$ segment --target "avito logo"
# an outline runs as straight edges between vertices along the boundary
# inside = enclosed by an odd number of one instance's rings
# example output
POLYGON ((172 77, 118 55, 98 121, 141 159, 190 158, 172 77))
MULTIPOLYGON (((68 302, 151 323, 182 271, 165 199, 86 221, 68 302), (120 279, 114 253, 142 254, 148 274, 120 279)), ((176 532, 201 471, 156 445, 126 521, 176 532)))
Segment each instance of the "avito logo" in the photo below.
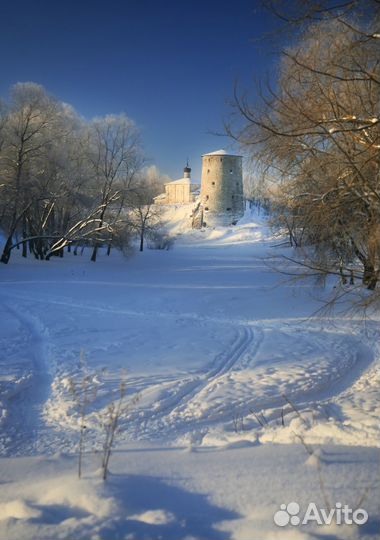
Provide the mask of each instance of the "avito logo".
POLYGON ((281 504, 280 509, 273 515, 274 522, 277 526, 282 527, 289 525, 295 526, 308 524, 313 522, 319 525, 329 525, 333 523, 338 525, 342 524, 351 525, 349 524, 364 525, 368 520, 368 515, 367 511, 361 508, 353 510, 347 505, 343 505, 339 502, 336 503, 334 508, 326 509, 322 508, 318 508, 314 502, 309 503, 303 516, 300 516, 300 505, 296 502, 291 502, 287 504, 281 504))

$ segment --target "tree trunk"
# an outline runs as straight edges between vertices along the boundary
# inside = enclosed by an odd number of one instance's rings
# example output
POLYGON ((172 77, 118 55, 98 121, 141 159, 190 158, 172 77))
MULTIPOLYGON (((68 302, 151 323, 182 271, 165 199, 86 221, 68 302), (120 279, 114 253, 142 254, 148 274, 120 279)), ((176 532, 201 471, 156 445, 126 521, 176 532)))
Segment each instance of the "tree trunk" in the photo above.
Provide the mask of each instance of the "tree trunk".
POLYGON ((98 246, 97 242, 96 241, 93 249, 92 255, 90 260, 93 262, 96 262, 98 246))
MULTIPOLYGON (((92 255, 90 260, 93 262, 96 262, 98 247, 98 243, 96 239, 95 242, 92 255)), ((99 229, 101 229, 103 225, 103 222, 105 210, 104 208, 100 216, 99 229)))
POLYGON ((19 239, 17 233, 17 231, 15 235, 15 240, 17 244, 17 245, 16 249, 18 250, 20 249, 20 245, 18 243, 19 239))
MULTIPOLYGON (((24 213, 22 223, 22 237, 23 239, 27 238, 27 228, 26 217, 24 213)), ((22 247, 22 256, 23 258, 27 258, 27 242, 23 242, 22 247)))
POLYGON ((144 229, 141 229, 140 238, 140 252, 142 252, 144 248, 144 229))
POLYGON ((347 284, 347 279, 345 274, 344 273, 343 267, 343 263, 344 262, 340 261, 339 266, 339 271, 341 279, 341 284, 343 285, 347 284))
POLYGON ((368 282, 367 287, 368 290, 375 290, 378 280, 378 272, 374 272, 368 282))
POLYGON ((5 245, 3 251, 0 261, 5 264, 7 264, 9 261, 11 253, 12 240, 13 236, 11 233, 8 237, 5 245))
POLYGON ((364 269, 363 274, 362 283, 367 286, 368 290, 374 290, 376 286, 378 280, 379 274, 379 270, 375 270, 374 265, 370 262, 366 256, 362 254, 355 244, 351 237, 351 241, 356 255, 359 259, 362 264, 364 269))
POLYGON ((366 262, 364 266, 363 283, 363 284, 367 286, 367 289, 371 290, 375 290, 378 279, 378 276, 379 272, 375 270, 374 266, 372 263, 366 262))

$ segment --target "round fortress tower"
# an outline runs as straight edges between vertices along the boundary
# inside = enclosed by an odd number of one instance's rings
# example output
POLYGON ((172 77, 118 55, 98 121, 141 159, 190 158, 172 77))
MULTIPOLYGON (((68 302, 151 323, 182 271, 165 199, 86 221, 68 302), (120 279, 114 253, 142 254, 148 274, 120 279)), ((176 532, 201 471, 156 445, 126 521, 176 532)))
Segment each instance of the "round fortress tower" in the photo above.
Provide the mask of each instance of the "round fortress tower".
POLYGON ((242 156, 229 154, 224 150, 219 150, 202 156, 201 202, 203 213, 203 223, 207 226, 236 224, 234 223, 244 215, 243 185, 242 176, 242 156))

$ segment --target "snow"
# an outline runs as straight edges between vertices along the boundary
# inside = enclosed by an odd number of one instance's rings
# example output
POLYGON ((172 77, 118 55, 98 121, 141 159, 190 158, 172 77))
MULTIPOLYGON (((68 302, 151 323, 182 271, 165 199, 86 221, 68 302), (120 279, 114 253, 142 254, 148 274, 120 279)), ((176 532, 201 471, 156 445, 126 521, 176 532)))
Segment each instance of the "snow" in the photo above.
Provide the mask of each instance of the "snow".
POLYGON ((233 154, 229 152, 228 153, 225 149, 222 149, 215 151, 205 154, 203 154, 203 156, 224 155, 234 156, 237 154, 233 154))
POLYGON ((0 510, 0 520, 3 520, 11 518, 18 519, 27 519, 39 517, 41 516, 41 512, 39 510, 32 508, 26 504, 23 500, 14 500, 3 504, 0 510))
POLYGON ((192 204, 163 209, 167 231, 177 239, 172 250, 146 250, 127 259, 115 251, 109 258, 101 250, 97 264, 90 263, 87 250, 82 257, 71 254, 45 262, 23 259, 16 253, 9 265, 0 267, 0 455, 0 539, 97 538, 233 538, 237 539, 308 538, 374 538, 378 515, 379 382, 378 319, 343 314, 312 316, 337 284, 328 282, 325 288, 308 280, 288 281, 267 263, 273 252, 290 254, 289 248, 273 248, 277 241, 267 226, 265 216, 248 211, 237 226, 190 231, 192 204), (281 503, 315 501, 323 506, 326 493, 332 502, 360 503, 371 516, 367 526, 308 526, 278 529, 272 520, 281 503), (103 423, 110 403, 117 398, 125 369, 128 407, 121 414, 109 479, 102 482, 99 469, 104 433, 103 423), (86 418, 84 472, 81 481, 76 476, 80 416, 72 389, 75 383, 79 388, 86 375, 91 392, 86 418))
MULTIPOLYGON (((4 499, 23 501, 27 508, 35 512, 35 518, 6 518, 0 521, 0 538, 9 540, 67 538, 74 539, 103 538, 107 539, 120 538, 174 539, 183 538, 257 540, 279 538, 317 538, 304 528, 278 529, 273 525, 273 515, 283 501, 312 501, 323 506, 323 500, 315 468, 306 464, 305 452, 300 445, 264 445, 253 447, 226 449, 210 449, 200 448, 193 452, 185 452, 177 447, 171 449, 138 443, 115 452, 111 475, 104 485, 96 475, 96 457, 87 459, 85 477, 79 482, 75 477, 75 458, 71 456, 54 456, 42 460, 36 457, 4 458, 0 463, 1 478, 5 483, 0 493, 0 505, 4 499)), ((356 447, 330 446, 326 448, 324 479, 325 487, 333 501, 346 501, 353 505, 373 483, 373 472, 377 466, 377 454, 373 449, 356 447)), ((372 487, 366 501, 366 508, 376 516, 378 489, 372 487)), ((352 537, 344 533, 341 527, 336 527, 337 538, 358 538, 349 527, 352 537)), ((371 527, 366 527, 367 538, 371 538, 371 527)), ((327 528, 325 535, 330 538, 331 528, 327 528)), ((311 531, 317 534, 319 530, 311 527, 311 531)))
POLYGON ((141 521, 148 524, 155 525, 165 525, 171 522, 175 521, 175 516, 171 512, 167 512, 163 510, 151 510, 142 513, 130 516, 130 519, 133 520, 141 521))
POLYGON ((164 185, 182 184, 189 184, 193 183, 191 179, 192 178, 186 177, 182 177, 182 178, 165 183, 164 185))

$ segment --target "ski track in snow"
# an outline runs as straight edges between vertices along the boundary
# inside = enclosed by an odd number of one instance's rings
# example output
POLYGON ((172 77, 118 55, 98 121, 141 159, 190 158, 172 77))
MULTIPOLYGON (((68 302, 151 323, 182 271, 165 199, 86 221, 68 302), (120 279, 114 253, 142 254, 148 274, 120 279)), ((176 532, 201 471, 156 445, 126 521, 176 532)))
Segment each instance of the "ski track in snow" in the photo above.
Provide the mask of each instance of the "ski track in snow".
POLYGON ((160 401, 156 404, 156 408, 160 412, 151 414, 149 411, 144 419, 151 421, 158 423, 157 431, 160 431, 165 421, 174 426, 177 431, 185 416, 185 423, 191 422, 194 423, 194 419, 192 415, 186 418, 186 411, 190 407, 192 402, 203 392, 212 391, 213 386, 218 384, 218 380, 227 373, 232 370, 234 366, 242 357, 254 340, 255 334, 251 328, 242 326, 237 328, 236 334, 235 338, 230 347, 217 355, 210 370, 206 374, 200 375, 186 383, 183 391, 181 390, 175 395, 160 401))
MULTIPOLYGON (((248 318, 241 319, 237 318, 216 317, 201 315, 198 313, 179 311, 158 311, 123 309, 118 309, 107 306, 61 300, 59 299, 31 297, 16 293, 11 295, 3 295, 11 302, 13 298, 23 301, 34 303, 50 304, 58 306, 72 308, 85 311, 90 311, 143 318, 158 317, 170 319, 184 319, 230 325, 240 325, 261 326, 264 324, 273 324, 280 323, 285 327, 297 323, 303 323, 309 320, 313 322, 325 322, 326 320, 324 316, 318 317, 286 317, 258 319, 252 320, 248 318)), ((335 318, 334 321, 339 322, 340 318, 335 318)), ((348 319, 342 318, 343 323, 348 319)), ((101 282, 104 287, 106 282, 101 282)), ((115 283, 109 283, 111 287, 115 283)), ((156 288, 165 288, 160 286, 156 288)), ((352 317, 350 320, 355 321, 352 317)))
MULTIPOLYGON (((202 429, 213 423, 230 421, 233 413, 247 411, 248 403, 237 400, 232 409, 228 409, 228 403, 222 403, 213 409, 202 412, 202 405, 207 397, 220 387, 238 364, 243 368, 250 366, 255 367, 256 354, 264 340, 263 328, 272 326, 279 331, 283 328, 292 328, 298 322, 305 322, 305 318, 296 317, 253 321, 199 315, 194 313, 160 312, 149 313, 150 317, 174 319, 197 320, 202 322, 233 326, 235 330, 235 337, 230 346, 216 355, 208 371, 193 374, 181 378, 171 377, 132 379, 133 386, 141 385, 141 399, 155 387, 159 387, 167 381, 166 391, 161 393, 152 408, 138 407, 128 414, 126 433, 145 438, 161 438, 164 431, 166 437, 174 438, 187 432, 202 429)), ((33 380, 38 381, 39 392, 33 384, 33 391, 27 389, 12 405, 9 417, 13 424, 13 430, 8 434, 9 442, 5 446, 7 454, 27 454, 37 445, 38 434, 44 432, 44 421, 41 414, 44 403, 48 397, 51 379, 46 370, 49 360, 48 350, 50 346, 47 330, 34 316, 23 314, 23 307, 20 305, 9 310, 28 330, 31 338, 34 367, 33 380)), ((319 386, 293 393, 292 398, 300 408, 309 406, 315 400, 328 399, 342 392, 359 377, 368 366, 371 360, 368 351, 363 349, 361 355, 354 350, 349 361, 350 371, 337 378, 332 386, 328 380, 322 380, 319 386)), ((23 295, 17 294, 12 298, 30 303, 41 302, 86 311, 147 318, 147 312, 125 309, 114 309, 110 307, 53 299, 44 300, 23 295)), ((269 395, 253 401, 255 410, 268 409, 281 406, 284 400, 278 395, 269 395)), ((40 441, 40 448, 48 451, 64 441, 64 434, 51 434, 46 427, 44 439, 40 441)), ((309 331, 314 325, 309 324, 309 331)), ((117 384, 117 377, 112 383, 117 384)))
POLYGON ((216 361, 216 367, 209 372, 199 386, 197 386, 193 392, 186 396, 186 402, 182 399, 171 411, 170 416, 174 418, 181 414, 186 414, 186 412, 193 402, 204 392, 211 392, 214 387, 218 385, 218 380, 233 369, 236 364, 241 360, 243 356, 257 337, 256 346, 257 349, 262 339, 259 329, 255 329, 255 333, 251 327, 239 327, 236 340, 232 343, 231 347, 217 356, 216 361))
MULTIPOLYGON (((137 431, 142 428, 139 422, 143 421, 149 438, 154 434, 158 436, 164 431, 166 435, 183 435, 189 431, 204 430, 215 423, 230 422, 235 414, 245 416, 252 409, 258 411, 284 407, 285 402, 280 393, 260 396, 248 395, 246 399, 239 397, 241 390, 236 386, 232 386, 233 400, 224 399, 220 400, 215 407, 202 408, 207 399, 234 374, 234 368, 238 363, 243 368, 250 364, 254 369, 256 356, 264 339, 263 331, 258 327, 241 327, 238 332, 238 336, 230 347, 216 358, 217 366, 211 369, 206 375, 200 376, 195 380, 184 383, 184 389, 176 390, 177 384, 181 381, 176 381, 173 392, 170 396, 159 401, 154 405, 158 412, 144 411, 144 415, 140 411, 130 415, 129 420, 133 420, 138 424, 137 431), (249 360, 244 361, 244 357, 249 350, 249 360)), ((311 388, 294 388, 289 396, 301 411, 322 401, 326 402, 346 391, 366 370, 373 360, 370 349, 363 345, 358 345, 358 349, 347 355, 345 366, 333 376, 325 376, 317 374, 321 381, 313 381, 311 388)))
POLYGON ((43 425, 42 412, 44 404, 50 393, 51 378, 50 351, 50 341, 48 331, 36 317, 14 305, 12 307, 8 304, 2 303, 2 307, 6 309, 9 315, 17 320, 20 325, 21 331, 25 333, 25 342, 21 346, 26 349, 30 362, 28 368, 30 372, 26 384, 19 385, 18 381, 14 381, 12 394, 8 401, 9 407, 3 427, 1 439, 1 445, 5 455, 26 455, 37 450, 39 442, 42 438, 41 431, 43 425))
MULTIPOLYGON (((165 438, 171 440, 193 431, 206 429, 210 425, 231 421, 233 414, 245 415, 250 408, 258 411, 282 407, 284 403, 280 389, 281 377, 281 364, 285 359, 285 354, 270 365, 259 357, 260 350, 270 342, 272 336, 283 336, 284 343, 289 347, 300 332, 308 349, 294 352, 294 382, 289 374, 284 391, 289 392, 293 401, 301 409, 309 407, 315 402, 327 401, 345 392, 366 370, 373 359, 371 349, 360 342, 360 335, 350 335, 350 323, 345 319, 335 318, 333 328, 322 328, 325 318, 287 317, 257 319, 209 315, 175 309, 168 310, 128 309, 98 302, 79 301, 57 297, 21 294, 3 288, 14 283, 31 285, 45 283, 38 280, 5 281, 1 284, 9 313, 18 320, 25 333, 30 353, 32 374, 27 385, 14 391, 14 396, 10 398, 2 445, 7 455, 24 454, 61 449, 71 449, 77 443, 70 441, 74 432, 67 429, 65 412, 59 424, 43 410, 49 400, 65 400, 65 395, 52 393, 52 384, 78 370, 78 362, 68 355, 62 365, 54 366, 52 350, 60 351, 61 343, 56 343, 38 316, 39 310, 47 305, 62 309, 63 316, 66 310, 74 310, 81 314, 94 314, 132 318, 142 321, 149 320, 186 321, 192 324, 221 326, 233 331, 233 340, 202 367, 183 373, 129 376, 127 386, 140 394, 140 403, 125 418, 124 437, 155 439, 165 438), (318 366, 318 358, 309 365, 302 366, 302 355, 310 356, 315 347, 331 361, 318 366), (51 429, 55 422, 58 430, 51 429), (303 323, 301 332, 298 326, 303 323)), ((170 289, 187 289, 186 285, 160 285, 129 282, 85 281, 65 280, 64 284, 89 285, 107 287, 138 287, 170 289)), ((117 387, 118 379, 116 374, 105 382, 102 389, 109 392, 117 387)), ((188 288, 223 289, 227 287, 215 285, 193 285, 188 288)), ((273 286, 257 285, 263 291, 273 290, 273 286)), ((74 328, 64 326, 62 331, 70 334, 74 328)), ((105 343, 104 349, 106 353, 110 344, 105 343)), ((48 280, 48 284, 62 283, 48 280)))
MULTIPOLYGON (((109 307, 56 300, 51 300, 52 304, 83 310, 145 318, 147 317, 191 320, 233 326, 236 330, 236 337, 230 346, 216 356, 212 366, 208 372, 178 378, 172 377, 154 378, 149 381, 149 377, 132 381, 134 386, 141 384, 141 398, 152 391, 152 387, 161 387, 165 380, 169 383, 167 389, 155 402, 153 408, 138 407, 128 415, 128 423, 132 423, 132 427, 126 427, 129 434, 135 433, 135 437, 160 438, 164 432, 166 436, 175 437, 188 431, 202 428, 211 423, 230 421, 233 413, 246 413, 249 403, 237 399, 232 409, 228 409, 228 403, 222 403, 213 410, 209 409, 203 415, 199 415, 204 399, 222 384, 227 374, 233 371, 235 365, 239 363, 244 367, 255 366, 255 356, 264 339, 263 327, 273 326, 276 332, 286 327, 294 330, 294 324, 307 321, 304 317, 294 317, 254 321, 207 316, 191 313, 163 312, 144 312, 135 310, 115 309, 109 307), (249 349, 250 355, 249 361, 244 362, 244 357, 249 349)), ((361 345, 358 338, 352 341, 354 347, 352 351, 341 351, 338 345, 333 345, 333 349, 337 348, 337 356, 347 357, 346 368, 335 376, 322 377, 318 372, 315 379, 322 379, 310 388, 292 389, 291 397, 299 408, 307 408, 316 401, 331 399, 347 389, 367 369, 373 358, 370 350, 361 345)), ((251 405, 256 411, 280 407, 284 404, 283 398, 278 394, 251 399, 251 405)), ((307 326, 312 335, 315 329, 314 323, 307 326)), ((332 335, 340 329, 324 330, 332 335)))

